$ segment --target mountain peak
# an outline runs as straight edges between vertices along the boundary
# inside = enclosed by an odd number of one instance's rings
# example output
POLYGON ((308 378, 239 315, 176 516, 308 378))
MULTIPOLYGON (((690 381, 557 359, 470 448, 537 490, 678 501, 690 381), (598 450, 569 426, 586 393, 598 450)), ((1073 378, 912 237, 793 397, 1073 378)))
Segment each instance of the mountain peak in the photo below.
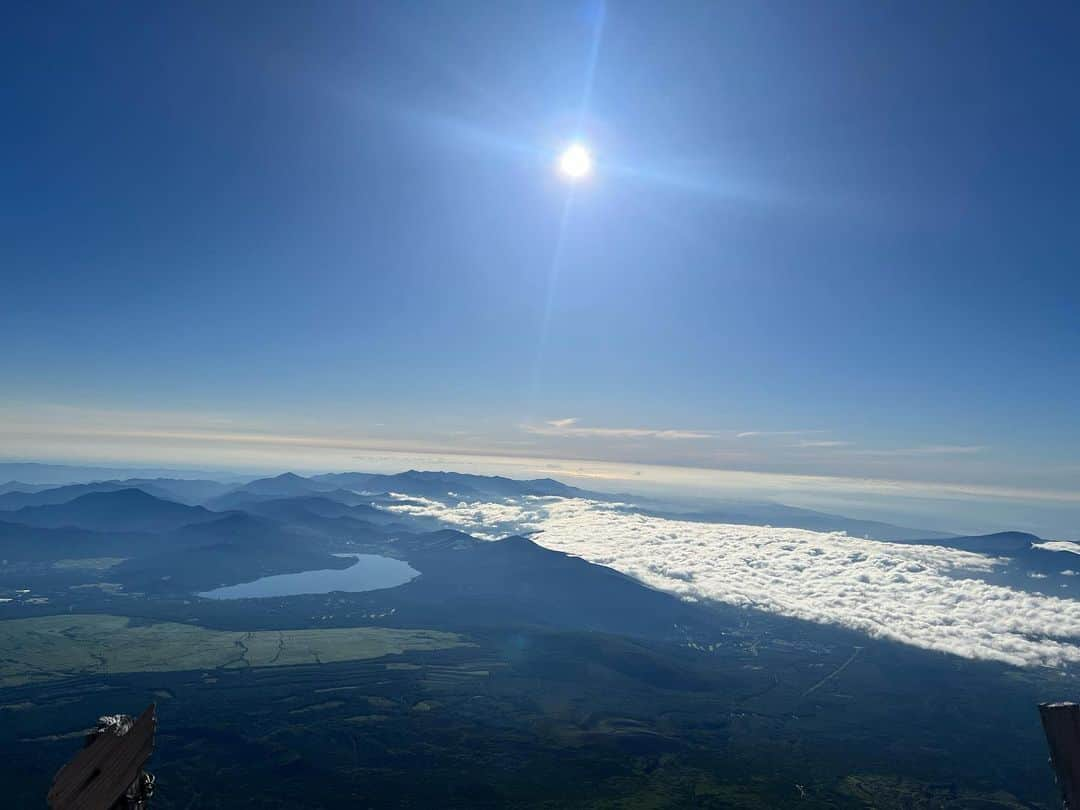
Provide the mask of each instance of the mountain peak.
POLYGON ((163 500, 147 493, 141 489, 133 487, 128 487, 109 491, 91 492, 77 497, 68 503, 73 504, 104 503, 129 504, 159 502, 163 500))

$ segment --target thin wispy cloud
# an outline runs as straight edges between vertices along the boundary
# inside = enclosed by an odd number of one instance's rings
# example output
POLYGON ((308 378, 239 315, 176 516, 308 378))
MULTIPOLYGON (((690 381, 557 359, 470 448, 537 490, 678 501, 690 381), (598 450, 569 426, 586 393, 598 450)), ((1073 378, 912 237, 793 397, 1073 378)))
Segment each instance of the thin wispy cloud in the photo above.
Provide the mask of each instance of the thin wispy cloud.
POLYGON ((617 439, 646 439, 679 440, 709 439, 716 438, 719 434, 711 431, 664 428, 622 427, 581 426, 578 419, 573 417, 549 420, 539 424, 526 424, 521 427, 526 431, 535 435, 562 437, 600 438, 617 439))
POLYGON ((822 430, 789 430, 767 431, 752 430, 739 432, 735 434, 735 438, 739 439, 776 437, 806 435, 826 433, 822 430))
POLYGON ((986 446, 976 445, 959 445, 940 444, 936 445, 927 445, 904 448, 870 449, 856 451, 859 455, 893 457, 899 457, 908 456, 912 457, 933 456, 968 455, 978 454, 986 450, 986 446))
POLYGON ((848 447, 853 445, 851 441, 835 440, 803 440, 787 446, 794 448, 829 448, 848 447))
POLYGON ((580 419, 571 416, 570 418, 550 420, 546 424, 558 428, 569 428, 575 425, 580 419))

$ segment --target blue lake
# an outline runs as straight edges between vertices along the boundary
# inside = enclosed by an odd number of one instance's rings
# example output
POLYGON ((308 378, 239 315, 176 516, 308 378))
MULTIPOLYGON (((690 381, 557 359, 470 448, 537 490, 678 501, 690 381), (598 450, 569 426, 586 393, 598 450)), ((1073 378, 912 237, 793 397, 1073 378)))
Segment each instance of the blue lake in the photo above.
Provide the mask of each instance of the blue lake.
POLYGON ((197 594, 203 597, 214 599, 232 599, 288 596, 295 595, 328 593, 334 591, 359 592, 396 587, 413 579, 420 573, 403 561, 376 555, 342 555, 356 558, 356 563, 346 569, 327 569, 269 576, 246 583, 222 587, 197 594))

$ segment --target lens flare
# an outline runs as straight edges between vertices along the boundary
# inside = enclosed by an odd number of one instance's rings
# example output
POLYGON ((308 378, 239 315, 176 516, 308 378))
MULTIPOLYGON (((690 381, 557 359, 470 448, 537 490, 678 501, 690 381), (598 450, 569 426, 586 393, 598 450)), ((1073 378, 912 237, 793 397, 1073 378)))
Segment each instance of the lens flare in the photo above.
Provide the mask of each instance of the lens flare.
POLYGON ((558 163, 559 172, 566 178, 572 181, 576 181, 586 178, 592 171, 592 157, 587 149, 581 143, 574 143, 565 149, 560 156, 558 163))

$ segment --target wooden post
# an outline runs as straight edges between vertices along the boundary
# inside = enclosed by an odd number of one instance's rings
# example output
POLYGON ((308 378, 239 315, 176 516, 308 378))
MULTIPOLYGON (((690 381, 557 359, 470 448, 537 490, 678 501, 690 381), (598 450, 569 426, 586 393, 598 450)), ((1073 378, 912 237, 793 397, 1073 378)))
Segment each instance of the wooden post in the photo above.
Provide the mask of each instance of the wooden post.
POLYGON ((140 777, 143 767, 153 751, 156 724, 155 705, 151 704, 126 730, 119 733, 108 731, 91 735, 86 746, 66 765, 58 772, 47 800, 52 810, 109 810, 117 806, 128 807, 127 801, 120 803, 128 789, 140 777))
POLYGON ((1055 772, 1057 782, 1062 792, 1065 810, 1080 810, 1080 704, 1068 702, 1039 704, 1039 709, 1050 752, 1051 764, 1055 772))

